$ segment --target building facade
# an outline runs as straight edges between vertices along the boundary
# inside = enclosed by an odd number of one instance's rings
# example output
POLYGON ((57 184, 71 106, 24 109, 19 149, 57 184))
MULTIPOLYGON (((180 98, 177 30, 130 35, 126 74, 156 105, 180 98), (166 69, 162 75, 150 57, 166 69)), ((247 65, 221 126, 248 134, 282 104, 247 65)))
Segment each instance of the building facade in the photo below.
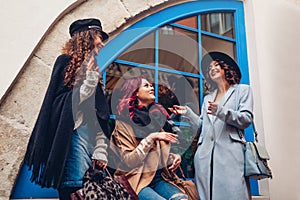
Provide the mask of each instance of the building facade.
MULTIPOLYGON (((300 5, 297 1, 262 1, 204 0, 198 1, 176 0, 163 0, 143 1, 139 0, 121 1, 90 0, 70 2, 67 8, 63 9, 63 5, 59 5, 62 11, 48 26, 47 31, 41 36, 28 54, 24 63, 19 63, 18 73, 13 80, 9 79, 1 100, 0 114, 1 138, 0 161, 2 170, 0 194, 0 198, 11 198, 15 199, 57 197, 57 191, 50 189, 42 189, 29 182, 29 173, 22 163, 26 147, 46 90, 55 58, 60 54, 60 49, 69 36, 68 31, 69 24, 76 19, 90 17, 100 18, 106 31, 110 33, 111 38, 98 56, 98 61, 107 93, 108 99, 113 100, 113 91, 118 87, 120 77, 125 76, 131 70, 146 75, 154 81, 157 100, 165 106, 170 106, 170 102, 190 105, 198 114, 206 91, 203 86, 203 75, 199 67, 203 55, 207 52, 215 50, 226 52, 237 61, 243 74, 241 82, 252 86, 255 99, 255 121, 259 134, 259 141, 267 147, 271 156, 270 164, 275 177, 271 180, 251 181, 251 187, 253 196, 262 196, 266 199, 299 199, 300 195, 293 183, 299 176, 296 167, 300 160, 296 158, 295 166, 290 166, 288 176, 281 163, 287 163, 290 156, 295 158, 297 153, 296 142, 300 137, 295 134, 298 126, 296 122, 297 105, 292 103, 300 99, 298 94, 293 95, 299 86, 299 79, 295 76, 298 70, 295 65, 294 60, 299 53, 298 36, 293 31, 300 5), (173 99, 165 96, 161 91, 172 88, 178 99, 173 99), (290 139, 286 142, 282 136, 288 134, 290 139), (289 103, 284 102, 286 96, 290 96, 289 103), (289 190, 282 190, 283 186, 288 186, 289 190), (273 12, 280 11, 280 17, 273 12)), ((193 169, 192 156, 188 145, 177 149, 183 153, 184 168, 189 177, 193 177, 193 169)), ((186 143, 190 144, 192 137, 188 134, 192 131, 183 123, 186 143)), ((252 127, 246 130, 247 139, 252 140, 252 127)), ((113 108, 111 117, 113 121, 114 113, 113 108)), ((115 101, 110 101, 112 108, 115 101)))

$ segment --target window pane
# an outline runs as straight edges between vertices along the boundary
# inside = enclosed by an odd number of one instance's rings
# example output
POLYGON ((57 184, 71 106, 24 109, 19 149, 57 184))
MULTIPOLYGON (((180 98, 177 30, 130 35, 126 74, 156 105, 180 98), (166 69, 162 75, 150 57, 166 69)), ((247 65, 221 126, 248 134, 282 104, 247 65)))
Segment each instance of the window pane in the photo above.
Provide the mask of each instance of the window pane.
POLYGON ((159 72, 159 77, 158 81, 159 85, 158 92, 158 102, 162 104, 166 109, 173 106, 174 105, 187 105, 198 114, 199 114, 199 79, 170 73, 163 72, 159 72))
POLYGON ((231 38, 235 38, 234 33, 234 17, 232 12, 225 12, 221 13, 212 13, 202 14, 201 17, 201 29, 205 31, 217 34, 231 38))
POLYGON ((212 37, 203 35, 202 37, 202 41, 203 55, 207 53, 207 52, 214 51, 220 51, 225 53, 229 55, 233 58, 235 58, 235 43, 212 37))
POLYGON ((155 56, 155 50, 154 33, 151 33, 138 41, 134 44, 122 54, 118 57, 118 59, 144 64, 154 65, 155 56))
POLYGON ((159 66, 161 67, 178 70, 193 73, 198 74, 198 46, 197 33, 178 28, 171 27, 167 27, 169 31, 165 31, 166 27, 164 27, 159 29, 159 66))
POLYGON ((177 24, 183 25, 189 27, 197 29, 198 25, 197 27, 197 16, 193 16, 193 17, 186 18, 175 22, 177 24))

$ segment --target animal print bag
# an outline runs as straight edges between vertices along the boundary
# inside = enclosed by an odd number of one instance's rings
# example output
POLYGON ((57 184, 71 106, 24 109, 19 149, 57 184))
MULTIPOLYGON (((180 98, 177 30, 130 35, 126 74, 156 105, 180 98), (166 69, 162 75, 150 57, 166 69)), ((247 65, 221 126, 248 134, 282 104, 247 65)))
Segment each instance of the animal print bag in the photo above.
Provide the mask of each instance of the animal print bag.
POLYGON ((133 200, 133 198, 126 189, 122 185, 112 178, 108 171, 106 174, 104 170, 105 169, 101 169, 90 167, 86 172, 83 179, 83 186, 82 190, 83 196, 84 199, 95 200, 103 199, 103 200, 107 199, 112 200, 133 200))

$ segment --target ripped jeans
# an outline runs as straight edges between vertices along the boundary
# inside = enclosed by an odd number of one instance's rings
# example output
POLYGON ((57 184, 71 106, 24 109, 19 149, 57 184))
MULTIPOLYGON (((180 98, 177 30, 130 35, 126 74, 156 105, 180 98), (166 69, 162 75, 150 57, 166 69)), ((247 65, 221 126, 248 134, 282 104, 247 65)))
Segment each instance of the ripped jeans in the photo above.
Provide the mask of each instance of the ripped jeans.
POLYGON ((188 196, 184 194, 175 186, 169 183, 162 179, 161 175, 161 170, 158 170, 154 178, 150 184, 146 187, 141 190, 138 194, 139 199, 142 200, 175 200, 188 199, 188 196))

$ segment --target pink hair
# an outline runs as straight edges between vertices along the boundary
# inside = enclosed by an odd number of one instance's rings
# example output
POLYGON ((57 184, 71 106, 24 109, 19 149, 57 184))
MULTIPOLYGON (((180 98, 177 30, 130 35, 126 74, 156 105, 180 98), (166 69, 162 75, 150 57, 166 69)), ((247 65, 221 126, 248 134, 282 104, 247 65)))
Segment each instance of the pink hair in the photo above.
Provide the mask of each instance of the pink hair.
MULTIPOLYGON (((139 88, 142 83, 142 79, 144 79, 140 76, 138 77, 136 77, 125 80, 120 90, 122 94, 122 97, 119 102, 118 110, 118 114, 121 115, 124 110, 124 109, 128 108, 130 110, 134 108, 137 103, 137 97, 136 95, 139 88)), ((130 112, 130 117, 132 117, 131 114, 130 112)))
MULTIPOLYGON (((138 90, 142 83, 142 79, 146 79, 141 76, 133 78, 132 78, 125 80, 120 90, 122 95, 118 108, 118 114, 121 115, 126 110, 123 110, 127 108, 129 112, 129 115, 131 119, 134 118, 134 108, 138 106, 137 95, 138 90)), ((168 113, 163 106, 157 103, 153 102, 157 107, 151 111, 151 113, 160 112, 163 114, 169 119, 170 117, 168 113)))

